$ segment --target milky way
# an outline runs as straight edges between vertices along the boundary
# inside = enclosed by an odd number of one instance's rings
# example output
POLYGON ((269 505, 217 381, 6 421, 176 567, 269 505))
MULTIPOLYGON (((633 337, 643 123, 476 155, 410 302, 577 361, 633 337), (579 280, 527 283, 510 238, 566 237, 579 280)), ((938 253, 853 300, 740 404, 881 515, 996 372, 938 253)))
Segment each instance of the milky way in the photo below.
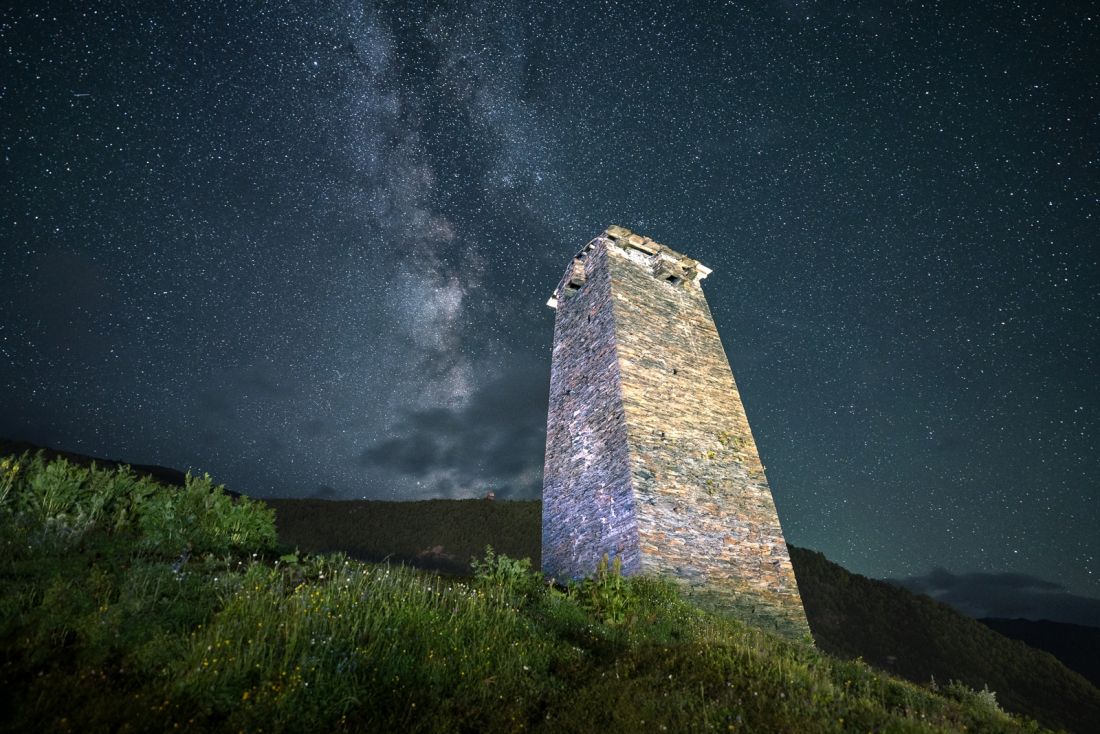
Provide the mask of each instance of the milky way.
POLYGON ((38 6, 0 16, 0 121, 4 158, 0 223, 0 435, 116 458, 200 470, 250 495, 383 498, 539 496, 553 313, 543 305, 572 254, 609 224, 622 224, 697 258, 715 271, 704 286, 757 437, 788 538, 871 576, 907 576, 941 566, 954 572, 1029 573, 1085 595, 1098 595, 1100 436, 1096 382, 1100 306, 1097 238, 1098 16, 1039 3, 964 7, 783 2, 761 7, 631 3, 421 5, 420 3, 225 4, 38 6))

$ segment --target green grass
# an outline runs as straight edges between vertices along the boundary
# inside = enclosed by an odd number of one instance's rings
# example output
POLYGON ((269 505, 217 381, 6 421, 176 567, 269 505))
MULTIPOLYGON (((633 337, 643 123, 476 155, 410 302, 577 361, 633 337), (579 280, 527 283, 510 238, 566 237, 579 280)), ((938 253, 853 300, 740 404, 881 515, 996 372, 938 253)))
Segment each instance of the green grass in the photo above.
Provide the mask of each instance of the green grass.
POLYGON ((183 490, 166 488, 132 474, 26 457, 0 467, 0 650, 0 725, 8 730, 137 731, 157 730, 250 731, 702 731, 809 732, 858 731, 1037 731, 1038 726, 1003 714, 992 696, 956 684, 938 692, 880 674, 861 662, 836 660, 803 643, 790 642, 690 606, 667 583, 647 578, 622 578, 610 568, 568 589, 549 586, 525 561, 486 552, 467 581, 395 566, 354 561, 338 554, 300 557, 276 548, 272 513, 259 502, 228 498, 206 478, 188 480, 183 490))
MULTIPOLYGON (((1050 655, 1005 638, 949 606, 889 584, 853 574, 825 559, 822 554, 791 546, 790 554, 811 629, 819 649, 841 659, 862 659, 881 670, 920 684, 957 679, 976 689, 992 688, 1001 707, 1036 719, 1047 726, 1088 733, 1100 731, 1100 691, 1050 655)), ((284 499, 266 501, 275 511, 280 540, 312 552, 341 551, 362 560, 397 559, 419 567, 469 576, 468 560, 489 544, 515 558, 527 558, 539 565, 542 508, 538 501, 440 500, 407 502, 284 499), (443 554, 421 552, 438 546, 443 554)))

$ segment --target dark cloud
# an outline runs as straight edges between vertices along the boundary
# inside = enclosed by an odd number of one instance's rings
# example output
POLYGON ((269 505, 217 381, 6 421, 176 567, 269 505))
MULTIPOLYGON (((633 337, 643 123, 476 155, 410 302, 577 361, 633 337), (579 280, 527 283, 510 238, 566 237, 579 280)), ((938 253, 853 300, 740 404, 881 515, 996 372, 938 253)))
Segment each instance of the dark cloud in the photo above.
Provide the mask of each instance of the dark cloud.
POLYGON ((1095 626, 1100 626, 1100 599, 1071 594, 1063 585, 1029 575, 1017 573, 983 573, 977 572, 954 574, 942 568, 937 568, 925 575, 890 580, 890 582, 917 593, 924 594, 952 606, 970 616, 978 618, 987 617, 1039 619, 1095 626))
POLYGON ((540 490, 547 404, 548 378, 547 371, 530 365, 512 369, 478 389, 464 406, 452 409, 435 407, 410 412, 399 421, 395 435, 375 442, 361 452, 360 461, 363 466, 388 470, 422 480, 426 490, 436 494, 479 493, 490 488, 501 497, 534 497, 540 490))

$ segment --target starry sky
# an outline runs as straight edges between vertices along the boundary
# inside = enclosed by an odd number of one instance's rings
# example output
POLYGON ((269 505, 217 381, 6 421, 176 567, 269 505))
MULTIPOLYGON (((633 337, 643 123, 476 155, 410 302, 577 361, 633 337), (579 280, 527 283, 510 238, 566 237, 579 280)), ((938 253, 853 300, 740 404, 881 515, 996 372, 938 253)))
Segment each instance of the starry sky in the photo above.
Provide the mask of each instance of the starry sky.
POLYGON ((1100 11, 1070 3, 925 3, 355 2, 36 3, 0 12, 0 278, 0 435, 90 454, 197 470, 253 496, 407 499, 450 497, 536 498, 540 492, 553 313, 543 305, 574 252, 611 223, 642 232, 714 268, 704 285, 758 441, 788 539, 872 577, 1013 579, 1032 591, 1100 597, 1100 396, 1100 269, 1097 244, 1100 11))

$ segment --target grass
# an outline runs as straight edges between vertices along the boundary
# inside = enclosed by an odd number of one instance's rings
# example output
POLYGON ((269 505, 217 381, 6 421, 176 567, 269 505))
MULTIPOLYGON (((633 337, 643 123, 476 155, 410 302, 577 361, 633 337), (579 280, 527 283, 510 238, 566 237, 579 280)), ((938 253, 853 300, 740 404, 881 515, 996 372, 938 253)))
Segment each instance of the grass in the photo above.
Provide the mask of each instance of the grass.
MULTIPOLYGON (((993 688, 1000 707, 1038 720, 1047 726, 1083 732, 1100 731, 1100 690, 1049 655, 991 632, 986 626, 941 603, 883 582, 852 574, 813 551, 790 546, 791 559, 817 648, 841 659, 863 659, 876 668, 920 684, 958 680, 975 689, 993 688)), ((515 558, 529 558, 536 567, 540 561, 541 509, 539 501, 440 500, 407 502, 283 499, 266 501, 275 511, 280 540, 313 552, 343 551, 360 560, 399 560, 415 566, 458 575, 471 575, 468 559, 482 552, 487 543, 515 558)), ((1080 646, 1085 655, 1093 648, 1080 646)))
POLYGON ((857 661, 844 661, 691 606, 668 583, 648 578, 621 578, 612 567, 570 588, 549 585, 523 561, 488 551, 476 562, 472 579, 447 578, 399 566, 358 562, 338 554, 303 556, 276 547, 272 513, 259 502, 226 497, 208 478, 189 478, 182 490, 166 488, 134 474, 26 456, 0 465, 0 712, 5 730, 84 731, 208 730, 213 731, 551 731, 555 732, 678 731, 834 732, 1039 731, 1038 725, 1002 713, 992 696, 955 684, 936 691, 886 676, 857 661))

